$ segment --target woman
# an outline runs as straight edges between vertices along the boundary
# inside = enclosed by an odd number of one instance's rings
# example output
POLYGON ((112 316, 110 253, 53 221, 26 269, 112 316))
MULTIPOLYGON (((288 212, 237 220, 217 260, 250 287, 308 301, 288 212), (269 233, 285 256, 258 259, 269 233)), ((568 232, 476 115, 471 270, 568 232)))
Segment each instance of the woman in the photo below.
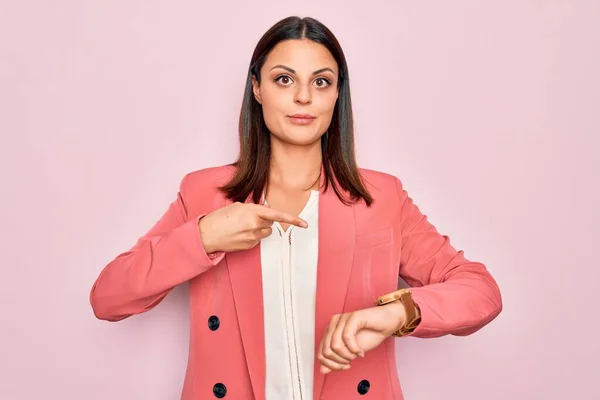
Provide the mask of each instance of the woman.
POLYGON ((403 398, 396 370, 393 336, 437 337, 448 334, 467 335, 480 329, 498 315, 502 307, 500 291, 483 264, 468 260, 450 245, 448 238, 439 234, 408 196, 400 181, 389 174, 358 168, 354 156, 353 123, 347 63, 337 40, 326 27, 314 19, 291 17, 278 22, 260 39, 251 60, 239 123, 240 153, 236 163, 189 173, 182 180, 178 196, 160 220, 130 250, 119 255, 104 268, 91 290, 90 300, 96 317, 114 322, 152 309, 177 285, 189 281, 191 304, 191 337, 189 360, 182 395, 182 400, 218 398, 284 400, 373 398, 378 400, 403 398), (402 277, 412 288, 397 291, 397 276, 402 277))

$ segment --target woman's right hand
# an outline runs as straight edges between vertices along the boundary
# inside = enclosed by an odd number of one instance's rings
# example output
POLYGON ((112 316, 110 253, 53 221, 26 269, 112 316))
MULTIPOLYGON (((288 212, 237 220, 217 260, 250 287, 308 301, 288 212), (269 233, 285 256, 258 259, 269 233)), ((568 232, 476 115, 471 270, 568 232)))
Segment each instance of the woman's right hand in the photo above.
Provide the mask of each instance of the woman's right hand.
POLYGON ((223 252, 228 252, 249 249, 253 247, 264 238, 268 237, 272 232, 272 225, 274 221, 291 224, 305 229, 308 225, 303 219, 284 212, 278 211, 265 206, 251 203, 241 203, 237 202, 214 211, 201 218, 198 223, 201 237, 206 253, 223 252))

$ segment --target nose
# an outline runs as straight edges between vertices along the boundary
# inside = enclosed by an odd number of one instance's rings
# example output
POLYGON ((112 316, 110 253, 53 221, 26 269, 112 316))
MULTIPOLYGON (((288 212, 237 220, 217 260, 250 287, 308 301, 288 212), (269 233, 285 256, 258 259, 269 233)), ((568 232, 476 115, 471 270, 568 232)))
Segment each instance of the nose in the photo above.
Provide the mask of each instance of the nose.
POLYGON ((310 104, 312 100, 312 96, 310 88, 305 85, 297 85, 298 88, 295 94, 295 98, 294 99, 297 104, 305 105, 310 104))

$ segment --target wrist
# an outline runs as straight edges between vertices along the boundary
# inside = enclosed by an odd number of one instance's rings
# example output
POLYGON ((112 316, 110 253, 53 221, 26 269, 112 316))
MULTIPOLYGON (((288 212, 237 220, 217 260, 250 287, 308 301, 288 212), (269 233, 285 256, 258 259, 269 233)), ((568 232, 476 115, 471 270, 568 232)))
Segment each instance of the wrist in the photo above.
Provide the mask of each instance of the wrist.
POLYGON ((394 332, 396 332, 405 324, 406 320, 406 312, 404 306, 399 300, 383 305, 384 308, 387 309, 390 314, 390 324, 389 328, 386 332, 387 336, 392 336, 394 332))
POLYGON ((211 254, 217 252, 218 250, 214 244, 211 237, 210 233, 210 229, 207 229, 207 223, 206 216, 199 218, 198 227, 200 235, 200 240, 202 245, 204 249, 207 254, 211 254))

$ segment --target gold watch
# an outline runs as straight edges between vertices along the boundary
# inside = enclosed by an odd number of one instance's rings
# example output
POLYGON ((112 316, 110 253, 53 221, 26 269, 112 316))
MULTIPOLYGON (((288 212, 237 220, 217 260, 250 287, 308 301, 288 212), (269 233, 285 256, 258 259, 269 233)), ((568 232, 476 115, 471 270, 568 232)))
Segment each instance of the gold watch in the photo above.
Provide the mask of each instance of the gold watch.
POLYGON ((398 330, 393 333, 393 336, 400 337, 412 333, 421 321, 420 311, 417 305, 414 303, 410 289, 404 288, 387 294, 382 296, 377 299, 377 306, 381 306, 392 302, 399 301, 403 306, 405 310, 405 318, 404 323, 398 330))

